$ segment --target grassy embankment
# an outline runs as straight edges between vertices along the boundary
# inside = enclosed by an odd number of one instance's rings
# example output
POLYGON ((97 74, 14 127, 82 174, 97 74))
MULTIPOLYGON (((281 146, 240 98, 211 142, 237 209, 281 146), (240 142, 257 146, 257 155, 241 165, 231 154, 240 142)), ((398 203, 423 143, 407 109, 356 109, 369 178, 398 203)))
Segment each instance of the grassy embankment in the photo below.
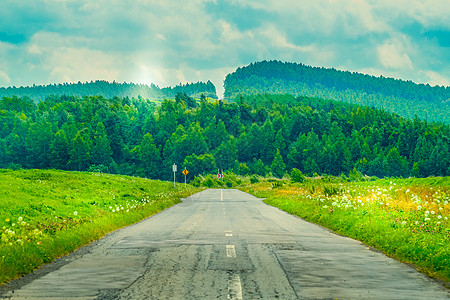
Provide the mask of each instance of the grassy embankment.
POLYGON ((335 178, 309 179, 302 183, 290 183, 286 181, 266 181, 240 188, 258 197, 266 198, 265 202, 270 205, 275 206, 289 213, 331 229, 336 232, 359 240, 403 262, 415 265, 417 269, 431 276, 445 281, 448 287, 450 279, 450 177, 442 178, 410 179, 389 179, 364 182, 348 182, 335 178))
POLYGON ((197 190, 190 186, 186 189, 181 185, 174 189, 173 183, 123 176, 96 173, 68 172, 48 170, 24 170, 16 171, 0 170, 0 284, 30 272, 42 264, 47 263, 103 236, 107 233, 139 221, 179 202, 183 198, 197 190))

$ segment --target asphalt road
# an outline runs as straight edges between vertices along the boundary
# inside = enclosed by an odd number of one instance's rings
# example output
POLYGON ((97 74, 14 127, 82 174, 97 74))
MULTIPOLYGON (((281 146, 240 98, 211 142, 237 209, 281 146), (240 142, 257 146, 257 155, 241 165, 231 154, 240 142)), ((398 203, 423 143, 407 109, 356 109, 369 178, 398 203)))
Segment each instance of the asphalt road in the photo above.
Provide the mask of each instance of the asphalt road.
POLYGON ((357 241, 334 234, 325 229, 266 205, 260 199, 236 190, 207 190, 186 199, 182 203, 137 224, 112 233, 99 241, 40 269, 35 273, 3 287, 0 298, 15 299, 196 299, 450 299, 450 292, 440 284, 419 273, 412 267, 402 264, 366 247, 357 241))

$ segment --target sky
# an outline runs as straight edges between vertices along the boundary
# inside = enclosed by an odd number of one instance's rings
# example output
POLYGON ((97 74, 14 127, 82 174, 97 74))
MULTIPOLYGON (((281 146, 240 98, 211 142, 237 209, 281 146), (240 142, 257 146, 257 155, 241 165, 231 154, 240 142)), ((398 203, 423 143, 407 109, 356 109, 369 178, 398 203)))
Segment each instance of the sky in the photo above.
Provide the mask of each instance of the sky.
POLYGON ((245 65, 262 60, 276 60, 301 63, 312 66, 327 67, 407 80, 433 85, 450 86, 450 6, 448 0, 225 0, 129 0, 3 0, 0 12, 0 87, 98 80, 155 84, 161 87, 176 85, 182 83, 212 80, 220 97, 223 92, 223 81, 226 75, 245 65))

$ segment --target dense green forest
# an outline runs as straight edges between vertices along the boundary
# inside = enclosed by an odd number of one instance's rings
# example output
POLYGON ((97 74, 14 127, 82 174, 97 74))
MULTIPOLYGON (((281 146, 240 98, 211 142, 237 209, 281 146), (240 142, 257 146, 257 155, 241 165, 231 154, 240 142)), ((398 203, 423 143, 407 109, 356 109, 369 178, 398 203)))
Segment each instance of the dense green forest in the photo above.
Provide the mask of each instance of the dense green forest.
POLYGON ((391 78, 371 76, 354 72, 342 71, 331 69, 315 67, 294 63, 286 63, 278 61, 263 61, 240 68, 227 76, 224 83, 225 93, 225 99, 233 100, 239 95, 249 95, 266 93, 277 94, 287 94, 317 97, 336 100, 366 106, 372 106, 396 113, 404 117, 412 119, 417 115, 419 118, 430 121, 441 121, 450 124, 450 87, 430 86, 391 78))
POLYGON ((0 98, 16 96, 19 97, 27 96, 37 101, 42 101, 51 95, 62 96, 60 95, 73 96, 101 96, 105 98, 112 98, 116 96, 121 97, 141 97, 154 100, 162 100, 165 98, 169 98, 173 99, 177 93, 185 93, 190 97, 199 98, 202 93, 207 97, 217 99, 216 89, 212 81, 182 84, 172 87, 160 88, 152 83, 150 86, 144 84, 124 83, 101 81, 92 81, 90 82, 85 82, 43 85, 36 85, 24 87, 16 87, 0 88, 0 98))
POLYGON ((177 163, 179 170, 185 167, 190 171, 189 177, 204 173, 217 173, 218 168, 240 174, 252 174, 281 176, 295 168, 308 175, 321 174, 361 173, 380 177, 389 176, 450 176, 450 153, 449 148, 450 126, 440 123, 422 121, 417 118, 409 120, 385 111, 329 100, 306 97, 294 97, 290 95, 264 95, 240 97, 231 103, 220 101, 210 102, 204 96, 199 103, 185 94, 178 93, 174 100, 165 100, 159 105, 142 98, 115 97, 107 99, 100 96, 79 97, 75 96, 49 96, 46 100, 36 103, 28 97, 4 97, 0 102, 0 168, 27 168, 100 171, 168 180, 172 178, 172 164, 177 163))

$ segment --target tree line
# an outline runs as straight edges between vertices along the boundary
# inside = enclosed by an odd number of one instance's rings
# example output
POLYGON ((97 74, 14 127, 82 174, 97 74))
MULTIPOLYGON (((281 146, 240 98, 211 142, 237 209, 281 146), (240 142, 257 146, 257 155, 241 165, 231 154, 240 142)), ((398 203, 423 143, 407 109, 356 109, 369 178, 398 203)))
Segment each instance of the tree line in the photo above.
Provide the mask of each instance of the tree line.
POLYGON ((95 95, 107 98, 112 98, 116 96, 121 97, 139 97, 155 100, 162 100, 165 98, 173 98, 179 93, 185 93, 189 96, 199 98, 201 94, 211 98, 217 99, 216 89, 212 81, 182 84, 172 87, 161 88, 153 84, 150 85, 142 84, 110 82, 101 80, 96 81, 72 83, 66 83, 43 85, 37 85, 29 86, 0 88, 0 97, 10 97, 15 96, 20 97, 27 96, 37 101, 44 101, 49 95, 63 96, 61 95, 72 96, 78 96, 82 97, 95 95))
POLYGON ((172 164, 176 163, 181 168, 187 167, 190 176, 207 173, 217 173, 217 168, 243 175, 255 174, 280 177, 295 168, 307 175, 327 174, 336 175, 358 172, 372 176, 450 176, 450 153, 449 148, 450 126, 439 123, 423 121, 417 118, 409 120, 384 110, 309 97, 294 97, 290 95, 261 95, 240 97, 231 103, 208 99, 204 96, 196 100, 180 92, 173 100, 163 100, 160 105, 142 98, 87 96, 51 96, 37 104, 28 97, 4 97, 0 102, 0 168, 51 168, 67 170, 110 172, 166 180, 172 180, 172 164))
POLYGON ((240 95, 248 95, 270 93, 299 95, 329 99, 367 106, 372 106, 396 113, 404 117, 413 119, 416 115, 422 119, 450 123, 450 87, 436 86, 432 87, 428 84, 417 84, 411 81, 405 81, 381 76, 377 77, 359 73, 318 67, 313 67, 301 64, 276 61, 261 61, 238 69, 226 77, 224 84, 225 90, 224 95, 226 99, 234 99, 240 95))

